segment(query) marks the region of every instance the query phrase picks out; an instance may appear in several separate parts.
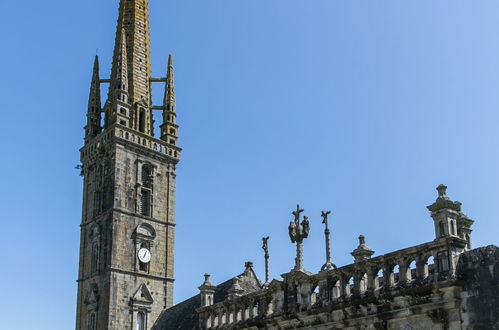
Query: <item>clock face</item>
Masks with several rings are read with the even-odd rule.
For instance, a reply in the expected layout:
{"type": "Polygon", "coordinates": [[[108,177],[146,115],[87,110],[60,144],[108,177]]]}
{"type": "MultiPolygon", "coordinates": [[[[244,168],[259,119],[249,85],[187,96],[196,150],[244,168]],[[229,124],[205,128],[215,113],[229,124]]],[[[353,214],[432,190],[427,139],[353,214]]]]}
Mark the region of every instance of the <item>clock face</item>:
{"type": "Polygon", "coordinates": [[[151,259],[151,254],[149,250],[145,248],[141,248],[138,252],[138,259],[143,263],[149,263],[151,259]]]}

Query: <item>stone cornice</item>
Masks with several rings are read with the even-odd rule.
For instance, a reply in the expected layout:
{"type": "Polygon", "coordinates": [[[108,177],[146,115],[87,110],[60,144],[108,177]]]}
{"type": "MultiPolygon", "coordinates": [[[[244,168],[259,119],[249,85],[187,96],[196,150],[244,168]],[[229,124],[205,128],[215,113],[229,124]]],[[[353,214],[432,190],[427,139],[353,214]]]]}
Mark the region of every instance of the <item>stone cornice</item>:
{"type": "Polygon", "coordinates": [[[154,280],[159,280],[167,282],[173,282],[176,280],[175,279],[167,277],[163,277],[144,273],[131,271],[122,270],[117,268],[110,267],[97,274],[90,276],[85,277],[77,280],[77,282],[80,282],[85,281],[91,279],[95,277],[99,277],[105,274],[105,273],[112,272],[118,273],[140,277],[146,278],[154,280]]]}
{"type": "Polygon", "coordinates": [[[80,227],[84,227],[93,223],[99,220],[99,218],[105,218],[110,214],[114,213],[115,212],[124,214],[130,216],[143,219],[152,222],[160,224],[167,226],[174,227],[176,226],[176,224],[172,222],[164,221],[142,215],[117,208],[113,208],[109,210],[102,213],[97,216],[92,220],[81,224],[80,227]]]}

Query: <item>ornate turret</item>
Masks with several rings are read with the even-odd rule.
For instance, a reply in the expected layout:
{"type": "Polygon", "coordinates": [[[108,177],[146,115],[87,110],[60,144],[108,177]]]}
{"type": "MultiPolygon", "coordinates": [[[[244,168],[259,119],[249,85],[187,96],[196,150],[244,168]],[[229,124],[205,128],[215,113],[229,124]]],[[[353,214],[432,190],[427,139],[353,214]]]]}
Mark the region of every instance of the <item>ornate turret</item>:
{"type": "Polygon", "coordinates": [[[109,120],[106,125],[110,125],[116,123],[129,128],[130,122],[130,117],[129,92],[128,76],[127,55],[127,47],[124,29],[122,30],[120,35],[118,52],[113,65],[107,104],[108,108],[106,109],[109,120]]]}
{"type": "Polygon", "coordinates": [[[87,118],[87,124],[84,129],[85,129],[85,143],[89,142],[92,138],[99,134],[101,127],[100,128],[101,116],[101,103],[100,88],[99,67],[99,63],[98,56],[95,56],[92,78],[89,97],[88,105],[87,118]]]}
{"type": "Polygon", "coordinates": [[[471,225],[473,224],[473,220],[469,219],[461,210],[462,203],[456,201],[452,201],[447,195],[447,186],[442,184],[437,187],[438,197],[434,203],[426,208],[430,211],[434,222],[436,239],[451,236],[459,237],[467,241],[467,249],[471,249],[471,225]]]}
{"type": "Polygon", "coordinates": [[[176,109],[175,96],[174,79],[174,75],[173,62],[172,55],[169,56],[164,98],[163,105],[163,123],[161,126],[161,139],[171,145],[177,146],[178,134],[178,126],[176,123],[176,109]]]}
{"type": "Polygon", "coordinates": [[[199,287],[200,292],[201,304],[202,307],[209,306],[213,305],[214,301],[215,286],[211,283],[210,279],[211,275],[207,273],[203,276],[205,277],[204,283],[199,287]]]}

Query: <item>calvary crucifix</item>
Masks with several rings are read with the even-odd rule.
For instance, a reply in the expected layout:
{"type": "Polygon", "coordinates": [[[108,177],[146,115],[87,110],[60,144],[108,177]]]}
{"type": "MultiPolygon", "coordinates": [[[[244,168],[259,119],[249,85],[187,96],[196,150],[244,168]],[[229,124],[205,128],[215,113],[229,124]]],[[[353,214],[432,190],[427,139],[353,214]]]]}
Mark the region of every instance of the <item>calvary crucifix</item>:
{"type": "Polygon", "coordinates": [[[291,212],[294,216],[294,221],[291,221],[289,227],[289,235],[292,243],[296,243],[297,249],[295,261],[295,266],[294,270],[304,270],[303,265],[303,240],[308,237],[310,229],[309,221],[307,216],[303,216],[303,220],[300,225],[300,214],[305,211],[298,205],[296,211],[291,212]]]}

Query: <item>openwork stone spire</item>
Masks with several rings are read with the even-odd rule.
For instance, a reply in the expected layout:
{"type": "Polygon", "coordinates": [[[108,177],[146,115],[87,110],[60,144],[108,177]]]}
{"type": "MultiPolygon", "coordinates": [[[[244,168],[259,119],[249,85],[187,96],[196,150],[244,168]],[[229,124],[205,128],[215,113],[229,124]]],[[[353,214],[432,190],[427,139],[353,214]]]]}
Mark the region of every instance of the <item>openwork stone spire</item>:
{"type": "Polygon", "coordinates": [[[113,74],[110,80],[110,86],[108,96],[108,100],[106,104],[106,127],[115,123],[119,124],[126,127],[130,127],[130,120],[131,108],[129,102],[128,62],[127,51],[127,46],[124,29],[122,30],[120,35],[118,53],[113,62],[113,74]]]}
{"type": "MultiPolygon", "coordinates": [[[[121,0],[117,27],[116,42],[114,54],[114,62],[119,55],[120,35],[124,30],[127,47],[127,61],[130,90],[130,97],[132,102],[137,102],[143,99],[148,105],[150,102],[150,93],[149,80],[151,75],[150,56],[150,41],[149,37],[150,33],[149,21],[148,0],[121,0]]],[[[113,71],[116,66],[113,65],[113,71]]]]}
{"type": "Polygon", "coordinates": [[[95,56],[91,85],[89,96],[87,116],[87,124],[85,128],[85,141],[86,143],[98,134],[99,134],[101,127],[100,128],[101,116],[101,100],[100,89],[99,66],[99,61],[98,56],[95,56]]]}
{"type": "Polygon", "coordinates": [[[124,30],[122,30],[120,35],[119,42],[119,46],[117,56],[113,64],[114,66],[113,74],[111,78],[111,82],[110,91],[122,91],[127,92],[129,91],[128,76],[128,65],[127,48],[127,44],[124,30]]]}
{"type": "MultiPolygon", "coordinates": [[[[126,52],[126,66],[128,85],[128,102],[131,106],[130,121],[127,125],[136,130],[148,135],[153,135],[153,125],[150,82],[151,75],[150,56],[150,52],[148,0],[121,0],[117,28],[116,38],[111,77],[112,79],[120,74],[120,64],[125,61],[122,59],[123,51],[126,52]],[[126,45],[125,50],[123,50],[123,45],[126,45]]],[[[109,89],[113,89],[112,81],[109,89]]]]}
{"type": "Polygon", "coordinates": [[[175,97],[174,74],[173,59],[172,55],[169,55],[168,65],[167,72],[163,105],[163,123],[161,126],[161,139],[171,145],[176,146],[178,139],[178,126],[176,123],[176,104],[175,97]]]}

